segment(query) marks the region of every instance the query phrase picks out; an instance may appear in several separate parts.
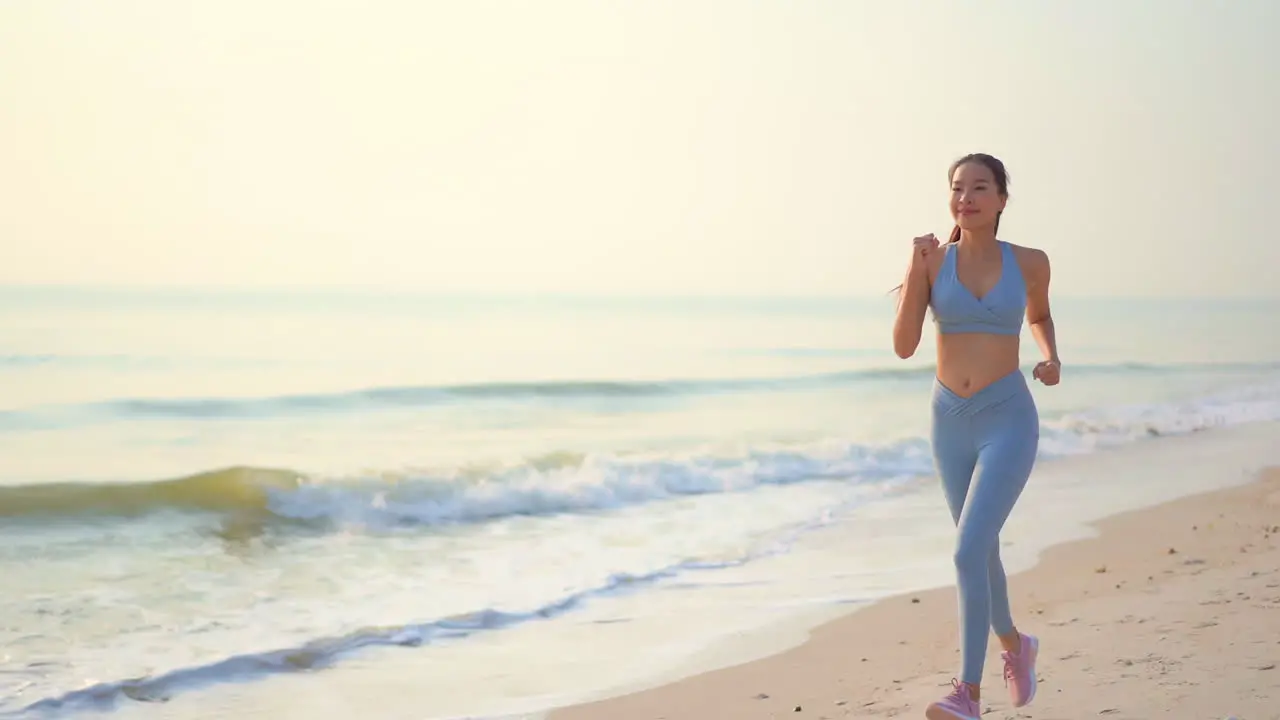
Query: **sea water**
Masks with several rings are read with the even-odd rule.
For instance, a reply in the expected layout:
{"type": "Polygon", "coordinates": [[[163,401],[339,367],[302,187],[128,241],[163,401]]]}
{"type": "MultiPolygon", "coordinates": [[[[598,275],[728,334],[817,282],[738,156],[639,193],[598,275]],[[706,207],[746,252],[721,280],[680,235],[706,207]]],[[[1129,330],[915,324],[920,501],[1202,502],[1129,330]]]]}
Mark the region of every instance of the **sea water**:
{"type": "MultiPolygon", "coordinates": [[[[160,707],[183,717],[235,714],[323,697],[335,678],[374,688],[391,667],[415,668],[414,718],[453,717],[518,709],[668,671],[713,641],[806,610],[832,611],[945,577],[949,521],[934,482],[926,434],[932,370],[931,337],[911,361],[890,352],[891,297],[848,299],[467,297],[381,292],[11,289],[0,291],[0,712],[138,714],[160,707]]],[[[1196,431],[1280,419],[1280,352],[1275,301],[1062,299],[1054,305],[1064,366],[1060,387],[1033,386],[1042,421],[1041,466],[1196,431]]],[[[1130,497],[1098,492],[1096,513],[1174,492],[1135,484],[1130,497]]],[[[1070,475],[1057,486],[1087,489],[1094,478],[1070,475]]],[[[1038,356],[1033,339],[1023,334],[1027,370],[1038,356]]]]}

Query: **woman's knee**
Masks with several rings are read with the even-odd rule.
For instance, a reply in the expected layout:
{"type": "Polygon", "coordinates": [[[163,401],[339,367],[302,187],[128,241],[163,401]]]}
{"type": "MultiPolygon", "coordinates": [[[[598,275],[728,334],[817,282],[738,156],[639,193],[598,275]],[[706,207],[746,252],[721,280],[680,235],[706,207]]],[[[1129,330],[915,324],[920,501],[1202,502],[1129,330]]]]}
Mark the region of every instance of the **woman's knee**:
{"type": "Polygon", "coordinates": [[[992,552],[992,545],[970,534],[960,533],[955,547],[954,558],[955,567],[960,575],[971,575],[976,578],[980,578],[983,582],[987,581],[992,552]]]}

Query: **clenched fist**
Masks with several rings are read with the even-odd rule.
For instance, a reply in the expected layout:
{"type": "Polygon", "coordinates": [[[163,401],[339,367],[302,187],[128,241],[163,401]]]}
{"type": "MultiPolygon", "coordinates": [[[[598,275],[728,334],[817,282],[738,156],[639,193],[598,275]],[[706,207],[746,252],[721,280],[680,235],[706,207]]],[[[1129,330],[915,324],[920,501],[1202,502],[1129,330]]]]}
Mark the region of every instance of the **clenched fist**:
{"type": "Polygon", "coordinates": [[[913,239],[912,252],[909,269],[912,273],[927,272],[927,260],[930,254],[939,248],[940,244],[936,236],[931,233],[913,239]]]}
{"type": "Polygon", "coordinates": [[[1032,377],[1047,386],[1053,386],[1058,384],[1060,380],[1060,363],[1052,360],[1039,362],[1033,369],[1032,377]]]}

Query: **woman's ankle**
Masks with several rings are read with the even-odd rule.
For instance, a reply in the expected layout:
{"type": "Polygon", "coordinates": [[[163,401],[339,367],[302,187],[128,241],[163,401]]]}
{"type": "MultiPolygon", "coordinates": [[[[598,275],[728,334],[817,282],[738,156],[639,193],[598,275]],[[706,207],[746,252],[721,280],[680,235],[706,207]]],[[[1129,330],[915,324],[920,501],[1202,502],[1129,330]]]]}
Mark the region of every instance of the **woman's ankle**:
{"type": "Polygon", "coordinates": [[[1021,651],[1022,637],[1019,631],[1015,628],[1011,633],[997,635],[999,641],[1005,651],[1016,654],[1021,651]]]}

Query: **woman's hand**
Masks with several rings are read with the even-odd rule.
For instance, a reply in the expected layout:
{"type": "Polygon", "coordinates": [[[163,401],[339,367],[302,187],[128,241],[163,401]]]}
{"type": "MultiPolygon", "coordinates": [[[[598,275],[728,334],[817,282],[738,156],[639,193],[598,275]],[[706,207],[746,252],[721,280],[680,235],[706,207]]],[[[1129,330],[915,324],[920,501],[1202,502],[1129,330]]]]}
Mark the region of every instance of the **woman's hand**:
{"type": "Polygon", "coordinates": [[[913,239],[912,252],[909,268],[911,274],[927,273],[929,255],[940,246],[936,236],[931,233],[913,239]]]}
{"type": "Polygon", "coordinates": [[[1048,360],[1038,363],[1033,370],[1033,378],[1038,380],[1047,386],[1053,386],[1058,384],[1060,380],[1060,362],[1056,360],[1048,360]]]}

